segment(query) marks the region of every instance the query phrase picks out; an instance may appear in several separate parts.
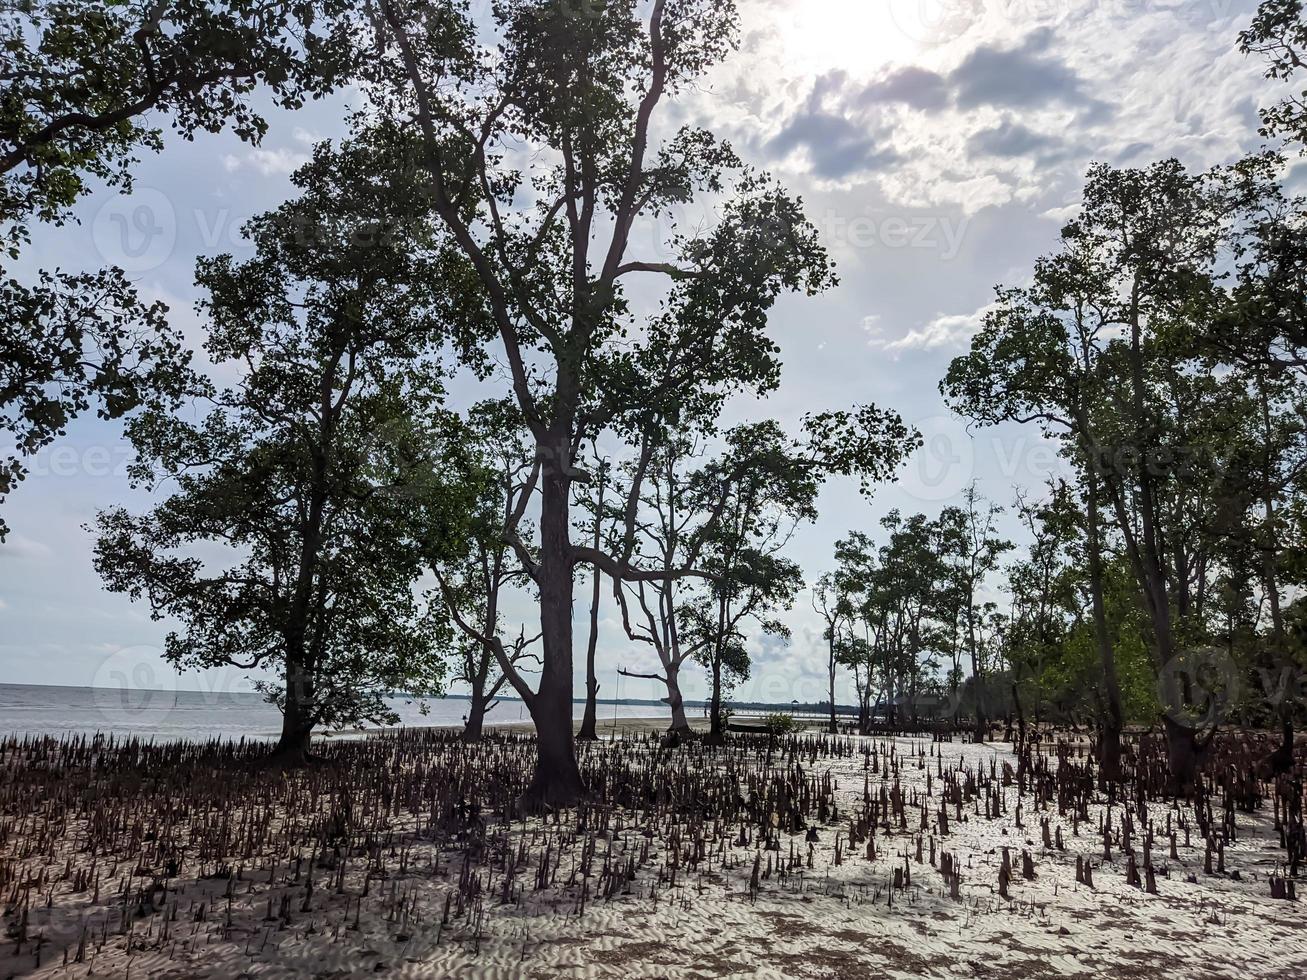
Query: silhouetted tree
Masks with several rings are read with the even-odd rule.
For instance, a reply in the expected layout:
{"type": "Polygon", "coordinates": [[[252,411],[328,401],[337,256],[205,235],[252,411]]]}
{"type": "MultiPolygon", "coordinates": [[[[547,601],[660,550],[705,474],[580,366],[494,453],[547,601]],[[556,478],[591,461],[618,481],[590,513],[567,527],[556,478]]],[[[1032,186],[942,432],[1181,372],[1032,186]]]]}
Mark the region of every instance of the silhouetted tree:
{"type": "MultiPolygon", "coordinates": [[[[639,569],[619,556],[571,542],[574,484],[592,479],[576,465],[581,446],[607,432],[628,435],[655,418],[684,432],[712,423],[724,398],[737,391],[767,391],[777,384],[780,365],[766,331],[770,307],[785,292],[817,293],[833,281],[830,264],[799,204],[771,181],[742,167],[732,151],[704,130],[684,126],[658,143],[654,117],[661,101],[691,85],[736,45],[735,4],[718,0],[656,0],[648,9],[632,0],[595,5],[539,0],[506,0],[491,9],[498,49],[484,58],[466,14],[450,6],[376,0],[370,48],[382,123],[420,133],[420,168],[442,221],[476,272],[520,411],[536,445],[539,547],[516,547],[520,561],[539,589],[543,662],[539,686],[526,698],[538,735],[538,767],[526,801],[536,805],[570,805],[583,793],[572,734],[574,568],[586,564],[621,582],[665,580],[666,571],[639,569]],[[673,208],[709,195],[718,203],[719,223],[696,236],[670,232],[660,242],[662,256],[632,255],[632,233],[638,221],[670,217],[673,208]],[[637,316],[624,290],[633,276],[662,286],[663,300],[655,313],[637,316]]],[[[867,412],[856,419],[887,460],[907,434],[897,416],[867,412]]],[[[628,500],[639,501],[643,473],[637,469],[628,500]]]]}
{"type": "Polygon", "coordinates": [[[257,253],[243,264],[224,256],[199,262],[198,281],[209,292],[201,307],[210,315],[206,350],[212,362],[244,368],[235,386],[210,394],[214,408],[197,421],[156,411],[134,420],[128,431],[139,458],[132,470],[135,483],[174,483],[175,492],[142,516],[117,508],[99,515],[95,564],[110,590],[146,598],[155,617],[173,617],[182,625],[167,637],[165,655],[179,667],[223,665],[281,672],[282,682],[260,684],[285,715],[277,757],[288,765],[305,761],[313,728],[393,718],[383,699],[389,691],[438,692],[445,667],[439,651],[448,631],[418,603],[414,583],[432,558],[466,549],[466,518],[479,494],[479,470],[463,445],[456,417],[442,411],[443,377],[430,352],[444,342],[458,312],[440,289],[439,258],[418,247],[432,241],[431,225],[413,216],[411,199],[394,193],[383,155],[363,143],[336,154],[324,143],[294,178],[303,196],[245,225],[257,253]]]}

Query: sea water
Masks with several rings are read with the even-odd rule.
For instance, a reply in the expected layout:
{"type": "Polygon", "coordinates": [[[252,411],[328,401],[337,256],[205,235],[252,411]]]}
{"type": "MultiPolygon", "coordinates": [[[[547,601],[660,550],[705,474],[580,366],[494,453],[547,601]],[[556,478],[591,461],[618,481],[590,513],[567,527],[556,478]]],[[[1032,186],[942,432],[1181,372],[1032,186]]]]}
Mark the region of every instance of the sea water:
{"type": "MultiPolygon", "coordinates": [[[[276,739],[281,725],[280,711],[256,693],[223,691],[169,691],[116,688],[0,684],[0,737],[11,735],[111,734],[156,740],[205,739],[276,739]]],[[[456,726],[462,723],[471,703],[465,698],[428,699],[424,705],[407,698],[399,697],[387,700],[404,726],[456,726]]],[[[602,704],[598,706],[599,719],[659,716],[667,709],[647,704],[602,704]]],[[[502,699],[486,717],[489,724],[529,722],[529,714],[521,700],[502,699]]],[[[576,718],[581,717],[584,706],[580,701],[574,705],[576,718]]]]}

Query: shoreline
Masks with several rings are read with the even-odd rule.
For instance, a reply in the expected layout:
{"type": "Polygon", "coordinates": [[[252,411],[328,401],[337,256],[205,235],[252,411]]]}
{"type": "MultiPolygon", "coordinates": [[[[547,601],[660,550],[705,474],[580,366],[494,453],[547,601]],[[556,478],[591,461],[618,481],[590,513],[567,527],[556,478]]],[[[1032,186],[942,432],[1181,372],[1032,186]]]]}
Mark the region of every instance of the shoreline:
{"type": "MultiPolygon", "coordinates": [[[[596,721],[596,732],[601,738],[605,733],[614,731],[632,733],[660,733],[670,728],[670,717],[650,716],[646,717],[625,717],[596,721]]],[[[391,726],[323,737],[329,741],[409,731],[461,732],[463,728],[462,724],[391,726]]],[[[483,733],[490,734],[497,732],[534,732],[534,721],[527,719],[502,722],[486,722],[483,726],[483,733]]],[[[687,719],[693,731],[706,731],[709,726],[707,718],[687,719]]],[[[573,732],[578,731],[582,723],[582,719],[573,719],[573,732]]]]}

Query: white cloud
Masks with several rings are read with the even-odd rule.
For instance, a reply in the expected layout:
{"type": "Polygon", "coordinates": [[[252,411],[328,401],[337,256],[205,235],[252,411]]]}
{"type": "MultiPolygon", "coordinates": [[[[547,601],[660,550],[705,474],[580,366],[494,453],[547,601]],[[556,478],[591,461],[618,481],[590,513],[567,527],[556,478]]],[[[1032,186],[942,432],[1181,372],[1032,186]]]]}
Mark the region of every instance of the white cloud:
{"type": "Polygon", "coordinates": [[[52,557],[55,551],[42,542],[11,532],[5,542],[0,545],[0,559],[23,560],[42,560],[52,557]]]}
{"type": "Polygon", "coordinates": [[[905,22],[899,12],[917,6],[907,2],[873,18],[884,47],[859,46],[857,57],[841,57],[837,37],[874,35],[856,30],[866,0],[831,0],[829,14],[817,15],[806,0],[750,0],[740,10],[749,35],[748,51],[723,67],[703,105],[714,127],[763,156],[789,180],[811,186],[851,188],[859,179],[877,185],[892,206],[960,208],[968,214],[1017,201],[1035,210],[1071,199],[1092,159],[1126,166],[1175,155],[1197,169],[1226,161],[1258,146],[1254,106],[1274,99],[1278,86],[1264,79],[1262,63],[1238,53],[1236,37],[1256,9],[1254,0],[1223,0],[1214,4],[1106,4],[1085,0],[1041,6],[976,1],[950,7],[957,15],[948,25],[905,22]],[[821,47],[800,42],[811,34],[823,38],[821,47]]]}
{"type": "Polygon", "coordinates": [[[1045,218],[1061,224],[1068,222],[1079,214],[1081,207],[1081,203],[1077,202],[1065,206],[1050,208],[1044,211],[1040,215],[1041,218],[1045,218]]]}
{"type": "Polygon", "coordinates": [[[989,303],[969,313],[957,314],[939,314],[922,326],[911,330],[903,336],[893,339],[887,338],[876,322],[880,317],[869,317],[863,320],[863,328],[872,335],[871,345],[895,354],[911,350],[961,349],[981,327],[986,314],[995,308],[995,303],[989,303]]]}
{"type": "MultiPolygon", "coordinates": [[[[231,174],[243,170],[253,170],[264,176],[288,175],[309,160],[309,156],[303,152],[283,148],[277,149],[269,149],[262,147],[252,147],[240,154],[226,154],[223,159],[224,168],[231,174]]],[[[297,131],[297,139],[304,131],[297,131]]]]}

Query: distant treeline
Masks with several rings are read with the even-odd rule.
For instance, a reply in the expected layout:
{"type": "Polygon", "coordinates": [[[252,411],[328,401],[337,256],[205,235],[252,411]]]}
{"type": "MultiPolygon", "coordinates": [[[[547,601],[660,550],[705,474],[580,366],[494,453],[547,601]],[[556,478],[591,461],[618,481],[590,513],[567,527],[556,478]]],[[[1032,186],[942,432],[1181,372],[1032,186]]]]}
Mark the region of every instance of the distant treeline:
{"type": "MultiPolygon", "coordinates": [[[[830,709],[828,701],[811,703],[732,702],[730,707],[737,712],[775,712],[795,714],[828,714],[830,709]]],[[[627,706],[648,706],[660,709],[666,709],[666,702],[660,699],[616,698],[611,699],[597,698],[595,704],[627,706]]],[[[836,704],[836,714],[854,716],[858,715],[858,706],[836,704]]],[[[702,710],[711,706],[709,701],[685,700],[685,708],[702,710]]],[[[473,700],[470,694],[444,694],[442,700],[473,700]]],[[[500,697],[501,702],[523,704],[520,698],[500,697]]],[[[414,696],[404,692],[392,692],[391,698],[406,698],[414,696]]],[[[572,699],[574,704],[585,704],[587,699],[581,697],[572,699]]]]}

